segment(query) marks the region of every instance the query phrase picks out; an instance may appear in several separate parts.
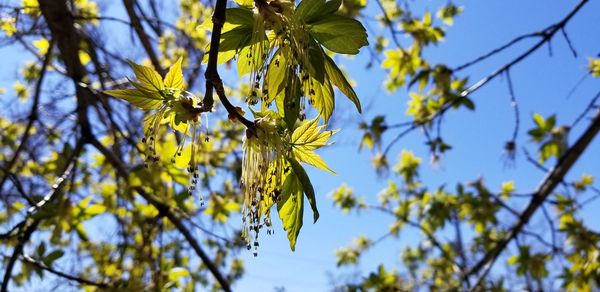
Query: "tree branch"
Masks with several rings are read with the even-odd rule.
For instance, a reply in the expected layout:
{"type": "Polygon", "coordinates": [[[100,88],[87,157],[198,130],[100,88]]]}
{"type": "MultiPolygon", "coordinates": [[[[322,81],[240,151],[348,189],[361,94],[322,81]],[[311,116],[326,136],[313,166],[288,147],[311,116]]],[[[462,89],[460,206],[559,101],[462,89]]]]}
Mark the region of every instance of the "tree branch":
{"type": "Polygon", "coordinates": [[[589,146],[593,139],[600,131],[600,111],[598,111],[591,124],[573,146],[569,148],[563,156],[559,160],[554,168],[550,170],[545,178],[538,187],[525,210],[521,212],[519,219],[510,229],[505,237],[502,239],[489,251],[468,271],[467,275],[471,276],[477,273],[487,265],[493,263],[509,244],[523,229],[537,210],[546,200],[553,191],[557,185],[563,181],[566,174],[580,157],[585,149],[589,146]]]}
{"type": "MultiPolygon", "coordinates": [[[[132,188],[151,204],[176,227],[185,238],[221,286],[222,289],[226,291],[231,291],[229,283],[214,263],[208,256],[194,237],[181,220],[172,210],[170,206],[160,201],[140,187],[132,188]]],[[[128,177],[128,171],[125,166],[118,157],[105,147],[96,139],[95,139],[90,142],[100,153],[102,153],[115,169],[118,175],[126,181],[128,177]]]]}
{"type": "Polygon", "coordinates": [[[105,283],[96,282],[86,279],[67,274],[48,266],[42,262],[36,260],[30,256],[25,254],[22,254],[21,260],[26,263],[31,264],[35,266],[67,280],[74,281],[78,283],[83,285],[94,286],[101,288],[108,288],[109,285],[105,283]]]}
{"type": "Polygon", "coordinates": [[[202,111],[204,112],[211,111],[214,103],[213,93],[213,89],[215,90],[221,102],[229,114],[234,117],[247,127],[250,131],[254,131],[254,122],[246,119],[231,103],[228,99],[225,93],[222,81],[218,73],[217,66],[220,40],[223,24],[225,23],[226,15],[226,4],[227,0],[216,0],[215,10],[212,18],[213,26],[210,45],[208,64],[205,72],[206,86],[206,90],[203,102],[202,111]]]}
{"type": "Polygon", "coordinates": [[[171,209],[168,205],[158,200],[152,195],[146,192],[143,188],[138,186],[133,189],[150,203],[164,216],[174,225],[185,238],[213,275],[224,291],[232,291],[226,278],[221,273],[218,268],[202,248],[195,238],[175,213],[171,209]]]}
{"type": "Polygon", "coordinates": [[[14,266],[18,257],[22,254],[24,246],[29,240],[32,235],[37,229],[43,218],[33,216],[49,202],[53,200],[61,189],[63,183],[71,172],[71,170],[76,163],[79,156],[83,148],[83,141],[80,139],[71,155],[67,158],[65,168],[62,172],[61,176],[57,178],[51,189],[43,199],[35,205],[29,208],[27,212],[27,217],[18,229],[18,241],[6,267],[0,291],[4,292],[8,291],[8,287],[14,266]],[[34,218],[30,222],[30,218],[34,218]]]}
{"type": "Polygon", "coordinates": [[[163,76],[165,75],[165,72],[161,65],[159,60],[153,48],[149,38],[145,32],[142,25],[140,20],[134,8],[135,0],[123,0],[123,2],[130,20],[131,24],[136,32],[141,43],[149,57],[151,62],[156,70],[163,76]]]}
{"type": "MultiPolygon", "coordinates": [[[[523,53],[511,61],[475,83],[468,88],[459,93],[459,97],[445,104],[441,109],[437,111],[427,119],[428,123],[442,116],[450,109],[457,105],[461,100],[479,89],[528,57],[535,52],[546,43],[550,41],[558,31],[565,28],[567,24],[576,14],[589,0],[581,0],[574,9],[569,12],[561,21],[548,27],[540,32],[530,34],[519,37],[513,40],[507,44],[479,58],[464,65],[457,67],[454,72],[461,70],[490,57],[522,40],[522,39],[538,35],[543,38],[523,53]]],[[[412,121],[412,126],[405,131],[397,135],[387,147],[385,153],[404,136],[417,128],[420,124],[412,121]]]]}
{"type": "Polygon", "coordinates": [[[0,182],[0,191],[2,190],[3,186],[7,179],[10,175],[13,167],[19,158],[20,154],[25,147],[30,136],[31,130],[35,121],[38,119],[38,110],[41,94],[41,90],[43,83],[44,78],[46,74],[48,66],[49,66],[53,49],[54,43],[51,39],[51,41],[46,54],[44,58],[39,77],[36,84],[31,110],[28,118],[28,122],[25,128],[21,141],[14,154],[10,161],[3,167],[3,171],[6,172],[1,181],[0,182]]]}
{"type": "Polygon", "coordinates": [[[566,26],[566,25],[572,18],[589,0],[581,0],[569,14],[559,22],[550,26],[541,32],[537,33],[543,38],[526,51],[513,60],[477,82],[467,89],[460,94],[464,97],[474,92],[509,69],[513,66],[519,63],[537,50],[543,45],[551,40],[555,34],[566,26]]]}
{"type": "Polygon", "coordinates": [[[73,81],[76,89],[77,101],[77,115],[82,134],[84,140],[92,135],[91,126],[88,117],[87,111],[89,105],[92,101],[87,89],[81,86],[83,80],[87,73],[79,57],[80,39],[75,29],[75,25],[73,17],[65,3],[67,2],[50,0],[39,0],[39,5],[41,12],[60,51],[61,58],[65,65],[68,75],[73,81]]]}

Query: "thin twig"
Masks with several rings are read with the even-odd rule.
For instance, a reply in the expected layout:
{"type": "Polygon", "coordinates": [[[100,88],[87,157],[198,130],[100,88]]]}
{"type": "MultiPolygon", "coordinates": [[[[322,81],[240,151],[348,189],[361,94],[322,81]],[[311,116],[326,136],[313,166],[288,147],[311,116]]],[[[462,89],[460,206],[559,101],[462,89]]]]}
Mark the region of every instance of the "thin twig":
{"type": "Polygon", "coordinates": [[[564,28],[563,26],[560,30],[568,45],[568,46],[572,53],[574,57],[575,58],[579,57],[569,37],[564,28]]]}
{"type": "Polygon", "coordinates": [[[153,196],[145,191],[142,187],[136,187],[133,189],[137,192],[156,208],[164,216],[175,226],[184,237],[214,276],[224,291],[232,291],[227,280],[221,273],[218,268],[209,257],[192,234],[177,216],[172,212],[170,207],[164,203],[158,200],[153,196]]]}
{"type": "Polygon", "coordinates": [[[65,273],[48,266],[42,262],[37,260],[26,254],[22,254],[21,260],[27,263],[35,266],[51,273],[62,278],[72,281],[76,282],[82,285],[93,286],[101,288],[109,288],[109,285],[105,283],[97,282],[71,275],[65,273]]]}
{"type": "Polygon", "coordinates": [[[26,146],[28,140],[32,131],[31,130],[35,121],[38,119],[38,111],[41,95],[41,91],[45,75],[46,75],[47,69],[50,63],[54,43],[51,39],[48,49],[44,58],[39,77],[37,80],[30,113],[28,118],[28,122],[26,126],[22,137],[20,142],[11,159],[2,169],[6,172],[5,174],[0,182],[0,191],[1,191],[6,180],[9,176],[9,174],[12,170],[13,167],[18,160],[21,152],[23,151],[26,146]]]}
{"type": "Polygon", "coordinates": [[[255,126],[253,122],[245,118],[230,102],[226,96],[222,81],[218,73],[217,66],[218,57],[221,33],[225,21],[227,0],[216,0],[215,10],[212,18],[213,26],[211,38],[208,62],[207,68],[205,72],[206,84],[206,92],[203,100],[202,111],[206,112],[211,111],[214,103],[213,90],[216,92],[221,102],[229,114],[234,117],[247,127],[248,130],[253,131],[255,126]]]}
{"type": "Polygon", "coordinates": [[[162,75],[164,76],[165,72],[161,65],[157,55],[155,52],[153,47],[148,36],[144,30],[139,18],[134,8],[135,0],[123,0],[123,2],[132,25],[142,45],[155,69],[162,75]]]}
{"type": "Polygon", "coordinates": [[[516,142],[519,130],[520,124],[520,116],[518,103],[517,103],[511,76],[510,74],[510,70],[506,70],[506,75],[510,98],[511,106],[514,112],[514,116],[515,122],[513,133],[511,141],[516,142]]]}
{"type": "MultiPolygon", "coordinates": [[[[172,211],[171,207],[157,199],[152,195],[148,193],[141,187],[132,188],[150,203],[178,229],[192,247],[196,253],[225,291],[232,291],[227,280],[222,274],[212,260],[209,258],[200,245],[178,216],[172,211]]],[[[126,179],[128,178],[128,171],[120,159],[109,150],[96,139],[89,141],[100,153],[104,155],[109,162],[115,169],[117,173],[121,178],[126,179]]]]}
{"type": "Polygon", "coordinates": [[[497,48],[477,58],[462,65],[456,67],[452,72],[458,72],[487,59],[499,53],[525,39],[536,37],[542,37],[538,32],[534,33],[531,33],[520,36],[497,48]]]}
{"type": "Polygon", "coordinates": [[[518,221],[509,229],[506,236],[497,242],[495,246],[480,259],[467,273],[468,276],[474,275],[487,265],[492,266],[500,254],[504,251],[507,246],[521,231],[524,228],[540,206],[545,202],[548,197],[554,190],[556,186],[562,182],[566,174],[580,157],[585,149],[588,147],[594,138],[600,131],[600,111],[598,111],[591,124],[573,146],[572,145],[559,160],[554,168],[549,171],[545,179],[543,179],[527,207],[522,211],[518,221]]]}
{"type": "Polygon", "coordinates": [[[77,161],[83,147],[83,139],[80,139],[71,155],[67,158],[65,168],[52,186],[50,191],[46,195],[39,203],[33,206],[28,209],[26,219],[19,229],[18,241],[6,266],[2,283],[0,290],[2,292],[8,291],[8,286],[12,275],[12,271],[18,258],[22,253],[25,245],[29,240],[43,219],[42,217],[34,217],[35,214],[48,203],[56,198],[64,182],[70,173],[72,168],[77,161]],[[35,219],[28,220],[33,217],[35,219]]]}
{"type": "Polygon", "coordinates": [[[385,25],[389,28],[392,39],[396,45],[400,50],[404,51],[404,50],[397,37],[397,33],[393,27],[393,23],[389,17],[385,8],[381,2],[381,0],[377,0],[375,1],[383,14],[385,25]]]}
{"type": "Polygon", "coordinates": [[[563,29],[566,25],[572,18],[589,0],[581,0],[576,6],[566,17],[559,22],[547,28],[541,33],[542,37],[543,38],[526,51],[510,62],[506,64],[489,75],[480,80],[467,89],[460,93],[461,96],[465,97],[474,92],[504,72],[520,62],[536,51],[543,45],[551,40],[556,33],[561,29],[563,29]]]}

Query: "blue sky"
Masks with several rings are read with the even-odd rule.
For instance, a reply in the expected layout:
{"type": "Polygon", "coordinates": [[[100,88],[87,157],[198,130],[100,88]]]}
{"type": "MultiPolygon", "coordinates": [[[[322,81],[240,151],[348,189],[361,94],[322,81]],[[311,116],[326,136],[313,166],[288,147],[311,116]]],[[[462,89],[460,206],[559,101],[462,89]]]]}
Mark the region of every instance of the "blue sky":
{"type": "MultiPolygon", "coordinates": [[[[401,269],[400,252],[406,244],[414,244],[418,239],[416,232],[401,233],[400,240],[387,240],[365,254],[357,267],[336,270],[334,253],[336,248],[349,244],[355,236],[362,235],[377,238],[386,233],[391,222],[386,216],[375,213],[343,214],[332,206],[329,193],[344,183],[353,188],[356,194],[364,196],[368,202],[376,202],[376,194],[387,185],[389,179],[400,181],[395,177],[377,177],[371,166],[371,154],[368,150],[358,151],[361,134],[357,129],[358,122],[371,120],[374,116],[384,114],[390,125],[408,120],[404,113],[408,96],[406,89],[389,94],[384,89],[385,72],[376,65],[368,71],[364,69],[370,55],[365,49],[355,58],[337,57],[339,61],[356,83],[356,90],[366,111],[360,116],[343,96],[337,95],[336,127],[343,129],[335,139],[337,144],[319,153],[337,173],[336,175],[307,167],[316,192],[321,218],[313,225],[311,210],[306,208],[304,224],[295,251],[291,253],[285,234],[277,220],[275,236],[263,236],[258,258],[242,250],[246,266],[246,276],[234,286],[236,291],[273,291],[275,287],[285,286],[286,291],[329,291],[331,278],[358,272],[368,273],[381,263],[392,269],[401,269]]],[[[482,177],[490,188],[498,188],[503,181],[515,180],[518,192],[532,191],[544,175],[526,162],[520,152],[515,168],[506,168],[502,159],[503,144],[511,137],[513,126],[513,113],[510,106],[506,81],[500,77],[471,96],[478,106],[475,112],[463,110],[449,112],[445,118],[444,139],[454,146],[437,167],[430,167],[428,154],[423,135],[417,130],[396,144],[388,160],[393,165],[401,149],[409,149],[424,159],[420,174],[424,182],[435,187],[445,183],[452,187],[455,182],[467,182],[482,177]]],[[[558,112],[558,123],[570,124],[598,90],[599,80],[587,77],[571,97],[566,97],[586,72],[587,58],[600,54],[600,38],[596,37],[597,25],[600,21],[600,1],[592,1],[570,22],[566,29],[579,55],[577,59],[573,57],[562,37],[558,36],[552,40],[553,57],[549,56],[547,46],[541,49],[510,71],[521,111],[521,130],[519,134],[519,145],[534,150],[533,145],[527,142],[526,131],[532,126],[531,114],[537,112],[545,116],[558,112]]],[[[455,1],[466,9],[448,30],[445,40],[436,47],[430,48],[425,53],[431,62],[442,62],[452,67],[459,65],[503,44],[516,36],[536,31],[560,20],[579,1],[541,1],[494,0],[482,1],[455,1]]],[[[533,40],[524,42],[490,60],[461,72],[461,76],[470,76],[471,83],[488,74],[531,46],[533,40]]],[[[570,173],[570,177],[577,178],[584,172],[594,175],[600,174],[600,140],[596,140],[570,173]]],[[[3,60],[4,69],[0,72],[0,87],[10,88],[23,58],[9,58],[18,54],[13,48],[0,49],[8,57],[3,60]]],[[[416,12],[428,10],[434,11],[446,1],[415,1],[410,3],[416,12]]],[[[600,206],[597,202],[588,206],[584,213],[587,219],[594,221],[599,218],[590,211],[600,206]]],[[[586,123],[582,122],[571,134],[571,142],[575,140],[586,123]]],[[[117,42],[126,43],[131,41],[126,33],[117,42]]],[[[384,136],[384,146],[395,134],[391,132],[384,136]]],[[[372,16],[380,11],[369,7],[366,13],[372,16]]],[[[519,209],[525,205],[524,201],[513,206],[519,209]]],[[[235,83],[234,76],[226,73],[231,82],[235,83]]],[[[372,23],[374,29],[384,29],[372,23]]]]}

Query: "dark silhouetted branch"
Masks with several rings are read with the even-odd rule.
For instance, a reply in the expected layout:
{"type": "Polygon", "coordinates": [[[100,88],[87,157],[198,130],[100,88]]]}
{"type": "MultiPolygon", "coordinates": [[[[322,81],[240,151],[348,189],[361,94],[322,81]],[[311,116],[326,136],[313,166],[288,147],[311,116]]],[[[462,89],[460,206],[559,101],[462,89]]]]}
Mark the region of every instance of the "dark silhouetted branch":
{"type": "Polygon", "coordinates": [[[23,254],[21,260],[27,263],[42,269],[51,273],[59,277],[72,281],[76,282],[82,285],[93,286],[101,288],[107,288],[110,286],[105,283],[96,282],[86,279],[67,274],[63,272],[57,270],[27,255],[23,254]]]}
{"type": "Polygon", "coordinates": [[[165,72],[161,65],[157,55],[154,50],[150,41],[150,39],[146,33],[138,16],[134,8],[135,0],[123,0],[123,2],[130,20],[131,24],[135,31],[144,49],[148,55],[152,64],[157,71],[163,76],[165,75],[165,72]]]}
{"type": "MultiPolygon", "coordinates": [[[[134,187],[134,190],[147,200],[151,204],[176,227],[185,238],[221,286],[224,291],[231,291],[229,283],[212,260],[208,256],[194,237],[181,220],[179,216],[177,216],[170,206],[157,199],[152,195],[148,193],[141,187],[134,187]]],[[[118,175],[126,181],[128,177],[128,171],[125,166],[118,157],[105,147],[96,139],[89,141],[100,153],[104,155],[109,162],[115,169],[118,175]]]]}
{"type": "Polygon", "coordinates": [[[6,266],[0,291],[4,292],[8,291],[8,287],[14,266],[18,258],[22,253],[25,245],[29,240],[43,219],[44,218],[33,216],[49,202],[55,199],[61,189],[64,182],[71,172],[71,170],[76,163],[84,145],[82,139],[80,139],[71,155],[66,160],[65,168],[52,186],[51,189],[42,200],[35,205],[29,208],[27,212],[27,217],[18,229],[18,241],[6,266]]]}
{"type": "Polygon", "coordinates": [[[572,18],[589,0],[581,0],[569,14],[559,22],[550,26],[538,34],[543,38],[536,43],[526,51],[511,61],[484,78],[480,80],[464,91],[460,95],[464,97],[474,92],[504,72],[508,70],[513,66],[519,63],[536,51],[546,43],[550,41],[556,33],[565,27],[572,18]]]}
{"type": "Polygon", "coordinates": [[[152,195],[144,191],[143,187],[135,187],[134,189],[152,205],[175,226],[184,237],[213,275],[224,291],[232,291],[227,280],[214,263],[202,248],[196,239],[179,218],[171,209],[168,205],[158,200],[152,195]]]}
{"type": "Polygon", "coordinates": [[[33,126],[35,122],[38,118],[38,109],[41,96],[41,90],[44,78],[46,74],[51,59],[53,48],[53,41],[50,41],[50,45],[44,58],[39,77],[37,81],[33,98],[33,101],[27,124],[20,142],[14,154],[11,159],[3,168],[3,172],[5,172],[0,183],[0,191],[1,191],[7,179],[11,173],[13,167],[18,160],[21,152],[23,151],[26,146],[28,140],[33,126]]]}
{"type": "Polygon", "coordinates": [[[202,111],[211,111],[214,103],[213,90],[216,92],[221,102],[229,114],[234,117],[250,130],[254,131],[254,122],[246,119],[231,103],[228,99],[225,93],[222,81],[218,73],[217,66],[220,40],[223,24],[225,23],[226,9],[226,4],[227,0],[216,0],[215,10],[212,18],[213,26],[211,37],[209,55],[207,68],[205,72],[206,84],[206,90],[203,102],[202,111]]]}
{"type": "Polygon", "coordinates": [[[554,191],[555,187],[563,181],[566,174],[580,157],[584,151],[590,144],[595,136],[600,132],[600,111],[598,111],[591,124],[573,146],[572,145],[559,160],[553,169],[552,168],[536,190],[535,193],[527,207],[521,213],[517,222],[509,230],[506,236],[497,242],[495,246],[489,251],[468,271],[467,275],[471,276],[476,274],[488,265],[492,265],[509,244],[523,229],[538,209],[546,200],[550,194],[554,191]]]}

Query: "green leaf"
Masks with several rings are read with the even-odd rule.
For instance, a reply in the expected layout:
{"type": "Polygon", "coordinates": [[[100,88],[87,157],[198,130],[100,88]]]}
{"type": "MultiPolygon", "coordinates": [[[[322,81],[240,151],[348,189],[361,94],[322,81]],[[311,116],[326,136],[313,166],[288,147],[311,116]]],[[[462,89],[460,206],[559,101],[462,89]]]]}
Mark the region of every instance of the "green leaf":
{"type": "Polygon", "coordinates": [[[337,12],[342,3],[342,0],[335,0],[326,2],[323,0],[305,0],[300,2],[296,9],[296,15],[306,23],[310,24],[315,21],[326,15],[329,15],[337,12]]]}
{"type": "Polygon", "coordinates": [[[325,126],[318,126],[318,118],[316,118],[311,120],[303,122],[299,127],[295,129],[293,133],[292,132],[291,143],[292,147],[301,147],[305,148],[309,150],[314,150],[331,144],[326,142],[331,138],[331,136],[337,132],[337,130],[327,131],[320,132],[325,126]]]}
{"type": "Polygon", "coordinates": [[[545,119],[539,114],[538,113],[534,113],[533,118],[535,123],[537,124],[538,128],[543,129],[545,128],[545,119]]]}
{"type": "MultiPolygon", "coordinates": [[[[220,64],[224,63],[230,60],[243,48],[250,42],[252,33],[252,26],[239,26],[227,31],[222,33],[220,42],[219,47],[219,53],[217,59],[217,63],[220,64]]],[[[207,63],[209,55],[210,54],[206,53],[203,58],[202,63],[207,63]]],[[[211,46],[207,46],[206,52],[209,52],[211,46]]]]}
{"type": "Polygon", "coordinates": [[[321,18],[311,25],[311,34],[325,47],[333,52],[347,54],[358,54],[361,47],[368,45],[367,34],[365,29],[360,22],[354,19],[339,15],[332,14],[321,18]]]}
{"type": "Polygon", "coordinates": [[[303,189],[301,184],[296,175],[292,172],[285,179],[282,189],[281,198],[277,203],[277,208],[280,219],[281,219],[284,230],[287,231],[287,235],[290,245],[291,250],[294,251],[298,235],[303,224],[303,214],[304,208],[303,199],[303,189]]]}
{"type": "Polygon", "coordinates": [[[473,101],[467,97],[465,96],[460,99],[460,103],[466,107],[468,109],[473,111],[474,109],[475,111],[475,105],[473,101]]]}
{"type": "Polygon", "coordinates": [[[60,258],[64,255],[64,251],[62,250],[54,250],[43,258],[43,263],[47,266],[51,266],[54,261],[60,258]]]}
{"type": "Polygon", "coordinates": [[[181,90],[184,88],[184,79],[181,67],[182,59],[183,58],[179,58],[170,68],[164,79],[164,85],[165,87],[174,89],[181,90]]]}
{"type": "Polygon", "coordinates": [[[321,47],[315,40],[312,36],[310,39],[309,51],[308,52],[309,60],[307,66],[307,70],[310,76],[314,78],[323,84],[325,77],[325,62],[323,49],[321,47]]]}
{"type": "Polygon", "coordinates": [[[283,116],[286,123],[288,129],[293,129],[299,115],[300,104],[301,90],[301,82],[295,74],[288,74],[289,78],[287,83],[288,85],[283,95],[276,98],[283,101],[278,107],[283,106],[283,111],[279,108],[280,115],[283,112],[283,116]]]}
{"type": "Polygon", "coordinates": [[[297,177],[299,181],[302,186],[303,191],[307,198],[311,207],[313,214],[314,223],[316,223],[319,217],[319,213],[317,207],[314,189],[309,179],[309,178],[304,169],[294,158],[288,160],[293,171],[297,177]]]}
{"type": "Polygon", "coordinates": [[[228,8],[226,11],[226,22],[231,24],[238,25],[243,25],[252,27],[254,24],[254,20],[253,11],[250,9],[242,7],[237,7],[235,8],[228,8]]]}
{"type": "Polygon", "coordinates": [[[98,204],[94,204],[89,206],[85,209],[85,214],[93,216],[104,213],[106,210],[107,209],[106,206],[98,204]]]}
{"type": "Polygon", "coordinates": [[[324,117],[324,122],[328,123],[330,117],[333,112],[335,105],[334,95],[332,87],[329,81],[325,79],[323,83],[311,77],[310,79],[313,86],[312,91],[310,96],[312,104],[318,109],[320,116],[324,117]]]}
{"type": "Polygon", "coordinates": [[[253,3],[254,3],[253,0],[235,0],[233,1],[242,6],[251,7],[252,7],[253,3]]]}
{"type": "Polygon", "coordinates": [[[301,124],[292,134],[291,140],[293,145],[294,144],[300,144],[300,143],[304,144],[305,141],[309,140],[310,137],[314,135],[317,127],[318,121],[318,119],[311,119],[313,120],[306,121],[301,124]]]}
{"type": "MultiPolygon", "coordinates": [[[[244,26],[249,27],[247,28],[252,29],[254,22],[253,11],[252,13],[253,0],[249,0],[250,7],[242,7],[230,8],[226,9],[226,20],[221,30],[222,33],[225,33],[237,27],[244,26]]],[[[196,29],[199,30],[211,31],[214,24],[211,17],[206,17],[204,20],[196,29]]]]}
{"type": "Polygon", "coordinates": [[[267,97],[268,95],[267,103],[271,103],[286,87],[288,78],[286,78],[288,70],[287,66],[288,58],[290,50],[289,47],[284,47],[276,51],[270,63],[264,80],[265,84],[268,89],[267,97]]]}
{"type": "Polygon", "coordinates": [[[159,99],[154,96],[148,96],[148,94],[137,89],[123,89],[119,90],[108,90],[103,92],[114,97],[123,99],[129,102],[133,105],[142,109],[147,110],[156,109],[162,104],[163,100],[159,99]]]}
{"type": "Polygon", "coordinates": [[[556,141],[551,140],[543,144],[540,148],[540,156],[539,160],[541,163],[545,163],[549,158],[554,157],[559,158],[561,154],[561,148],[558,142],[556,141]]]}
{"type": "Polygon", "coordinates": [[[311,20],[320,15],[325,4],[325,0],[303,0],[297,5],[295,12],[296,16],[303,20],[306,23],[310,23],[311,20]]]}
{"type": "Polygon", "coordinates": [[[160,92],[164,87],[163,80],[159,73],[152,68],[136,64],[130,60],[127,61],[133,69],[137,79],[142,87],[150,92],[160,92]]]}
{"type": "Polygon", "coordinates": [[[323,15],[332,14],[338,11],[341,6],[342,2],[342,0],[331,0],[333,1],[327,1],[323,9],[323,15]]]}
{"type": "Polygon", "coordinates": [[[40,257],[41,257],[45,254],[46,248],[45,242],[43,240],[38,246],[36,250],[37,255],[40,257]]]}
{"type": "Polygon", "coordinates": [[[266,53],[268,50],[269,42],[265,36],[262,47],[257,43],[245,45],[239,52],[237,65],[238,75],[241,77],[249,73],[253,70],[258,71],[265,61],[266,53]]]}
{"type": "Polygon", "coordinates": [[[327,74],[329,80],[345,95],[354,103],[359,113],[363,112],[362,111],[360,101],[357,96],[354,90],[347,80],[344,75],[334,62],[329,56],[325,55],[325,70],[327,74]]]}
{"type": "Polygon", "coordinates": [[[244,46],[248,45],[251,39],[252,31],[252,27],[240,26],[242,27],[237,27],[221,35],[221,39],[219,47],[219,52],[224,52],[234,50],[232,51],[237,51],[244,47],[244,46]]]}
{"type": "Polygon", "coordinates": [[[161,95],[161,91],[157,91],[152,87],[139,82],[137,82],[128,78],[130,84],[131,84],[138,90],[144,94],[148,98],[157,99],[161,100],[165,98],[161,95]]]}
{"type": "Polygon", "coordinates": [[[178,281],[179,278],[184,277],[190,276],[190,272],[185,268],[181,267],[175,267],[170,270],[168,274],[168,279],[171,281],[178,281]]]}
{"type": "Polygon", "coordinates": [[[178,120],[175,112],[172,112],[169,116],[169,123],[172,129],[179,132],[183,133],[190,137],[191,137],[191,133],[189,129],[189,125],[188,122],[178,120]]]}
{"type": "Polygon", "coordinates": [[[327,164],[323,161],[321,157],[317,154],[304,148],[293,148],[292,151],[296,159],[302,162],[304,162],[317,168],[328,171],[334,174],[335,174],[335,172],[329,168],[327,164]]]}

